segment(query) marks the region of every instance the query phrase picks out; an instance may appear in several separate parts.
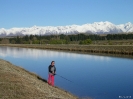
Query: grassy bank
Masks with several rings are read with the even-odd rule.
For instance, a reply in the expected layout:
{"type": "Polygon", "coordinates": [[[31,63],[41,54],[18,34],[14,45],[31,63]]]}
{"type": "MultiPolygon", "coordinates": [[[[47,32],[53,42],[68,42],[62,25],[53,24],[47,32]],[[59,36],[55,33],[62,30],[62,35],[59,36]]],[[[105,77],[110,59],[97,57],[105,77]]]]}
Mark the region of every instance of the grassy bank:
{"type": "Polygon", "coordinates": [[[33,73],[31,73],[20,67],[14,65],[6,61],[0,59],[0,99],[77,99],[77,97],[57,87],[53,87],[49,85],[48,85],[46,80],[33,73]]]}
{"type": "Polygon", "coordinates": [[[64,45],[63,44],[59,45],[48,45],[42,44],[44,45],[37,44],[39,45],[29,44],[1,44],[1,46],[6,46],[17,47],[32,48],[44,49],[57,50],[73,51],[83,52],[96,53],[112,54],[118,54],[125,55],[129,55],[133,56],[133,45],[79,45],[75,44],[71,45],[73,44],[69,45],[70,44],[66,45],[68,44],[64,45]]]}

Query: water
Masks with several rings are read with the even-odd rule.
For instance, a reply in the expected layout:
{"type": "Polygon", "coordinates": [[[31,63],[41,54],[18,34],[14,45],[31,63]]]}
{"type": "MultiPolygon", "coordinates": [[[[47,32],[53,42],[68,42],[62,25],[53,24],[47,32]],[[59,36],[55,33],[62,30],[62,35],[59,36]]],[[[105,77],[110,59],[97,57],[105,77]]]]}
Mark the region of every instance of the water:
{"type": "Polygon", "coordinates": [[[47,79],[48,75],[48,67],[53,59],[55,61],[55,65],[57,69],[57,74],[58,74],[73,82],[70,82],[58,76],[55,76],[55,85],[72,93],[80,97],[90,97],[96,99],[112,99],[133,98],[133,59],[120,58],[104,56],[93,55],[85,54],[79,54],[67,52],[52,51],[48,50],[34,49],[25,48],[5,47],[0,47],[0,58],[9,61],[14,64],[22,67],[29,71],[33,72],[41,76],[42,78],[47,79]]]}

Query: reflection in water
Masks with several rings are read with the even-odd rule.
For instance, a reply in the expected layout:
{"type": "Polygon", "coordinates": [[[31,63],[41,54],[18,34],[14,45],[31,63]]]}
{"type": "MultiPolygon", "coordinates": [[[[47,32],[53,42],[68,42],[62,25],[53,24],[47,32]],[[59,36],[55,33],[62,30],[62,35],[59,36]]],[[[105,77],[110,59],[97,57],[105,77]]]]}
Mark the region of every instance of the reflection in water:
{"type": "Polygon", "coordinates": [[[21,66],[29,71],[34,72],[42,77],[42,78],[47,79],[48,75],[47,76],[48,67],[51,61],[55,59],[55,64],[57,69],[57,73],[62,76],[73,82],[73,83],[67,81],[57,76],[55,76],[55,85],[64,89],[78,96],[83,97],[87,96],[88,97],[92,97],[96,99],[118,99],[119,96],[123,96],[127,95],[129,96],[133,96],[133,84],[132,86],[133,81],[132,77],[133,73],[133,65],[132,67],[133,62],[132,60],[124,58],[109,57],[85,54],[79,54],[67,52],[63,52],[46,50],[35,49],[25,48],[5,47],[0,47],[0,58],[7,60],[16,65],[21,66]]]}
{"type": "Polygon", "coordinates": [[[37,59],[41,57],[42,58],[46,57],[49,58],[57,57],[57,58],[59,57],[64,58],[62,57],[69,58],[74,58],[72,59],[81,58],[88,59],[99,60],[103,61],[106,60],[106,61],[108,60],[109,62],[110,58],[108,57],[100,56],[88,55],[82,54],[82,57],[81,54],[72,53],[64,52],[53,51],[45,50],[31,49],[29,48],[25,49],[27,48],[23,48],[7,47],[1,47],[0,50],[0,56],[4,57],[11,56],[15,58],[26,58],[37,59]]]}

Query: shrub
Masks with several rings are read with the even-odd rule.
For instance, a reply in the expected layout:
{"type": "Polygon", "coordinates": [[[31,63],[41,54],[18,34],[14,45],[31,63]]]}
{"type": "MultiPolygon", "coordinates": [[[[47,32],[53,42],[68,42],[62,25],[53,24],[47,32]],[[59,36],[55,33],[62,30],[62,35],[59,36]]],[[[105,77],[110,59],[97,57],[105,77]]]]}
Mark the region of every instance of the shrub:
{"type": "Polygon", "coordinates": [[[85,39],[87,40],[80,41],[79,44],[82,44],[87,45],[92,43],[91,39],[85,39]]]}

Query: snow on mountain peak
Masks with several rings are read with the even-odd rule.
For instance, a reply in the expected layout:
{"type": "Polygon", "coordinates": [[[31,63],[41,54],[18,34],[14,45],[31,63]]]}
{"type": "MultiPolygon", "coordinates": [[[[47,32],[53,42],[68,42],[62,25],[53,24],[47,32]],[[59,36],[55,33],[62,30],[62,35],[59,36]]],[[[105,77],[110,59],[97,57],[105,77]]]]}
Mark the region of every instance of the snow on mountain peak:
{"type": "Polygon", "coordinates": [[[125,24],[116,25],[112,23],[107,21],[103,22],[102,21],[100,22],[96,22],[89,24],[91,23],[80,25],[75,25],[59,26],[45,26],[45,27],[33,25],[35,26],[28,28],[15,28],[7,29],[1,28],[0,31],[0,36],[1,36],[5,35],[3,36],[16,35],[31,35],[29,34],[36,35],[44,35],[48,34],[46,35],[57,34],[72,34],[83,33],[100,34],[118,33],[124,33],[133,32],[133,24],[130,22],[129,22],[125,24]]]}

